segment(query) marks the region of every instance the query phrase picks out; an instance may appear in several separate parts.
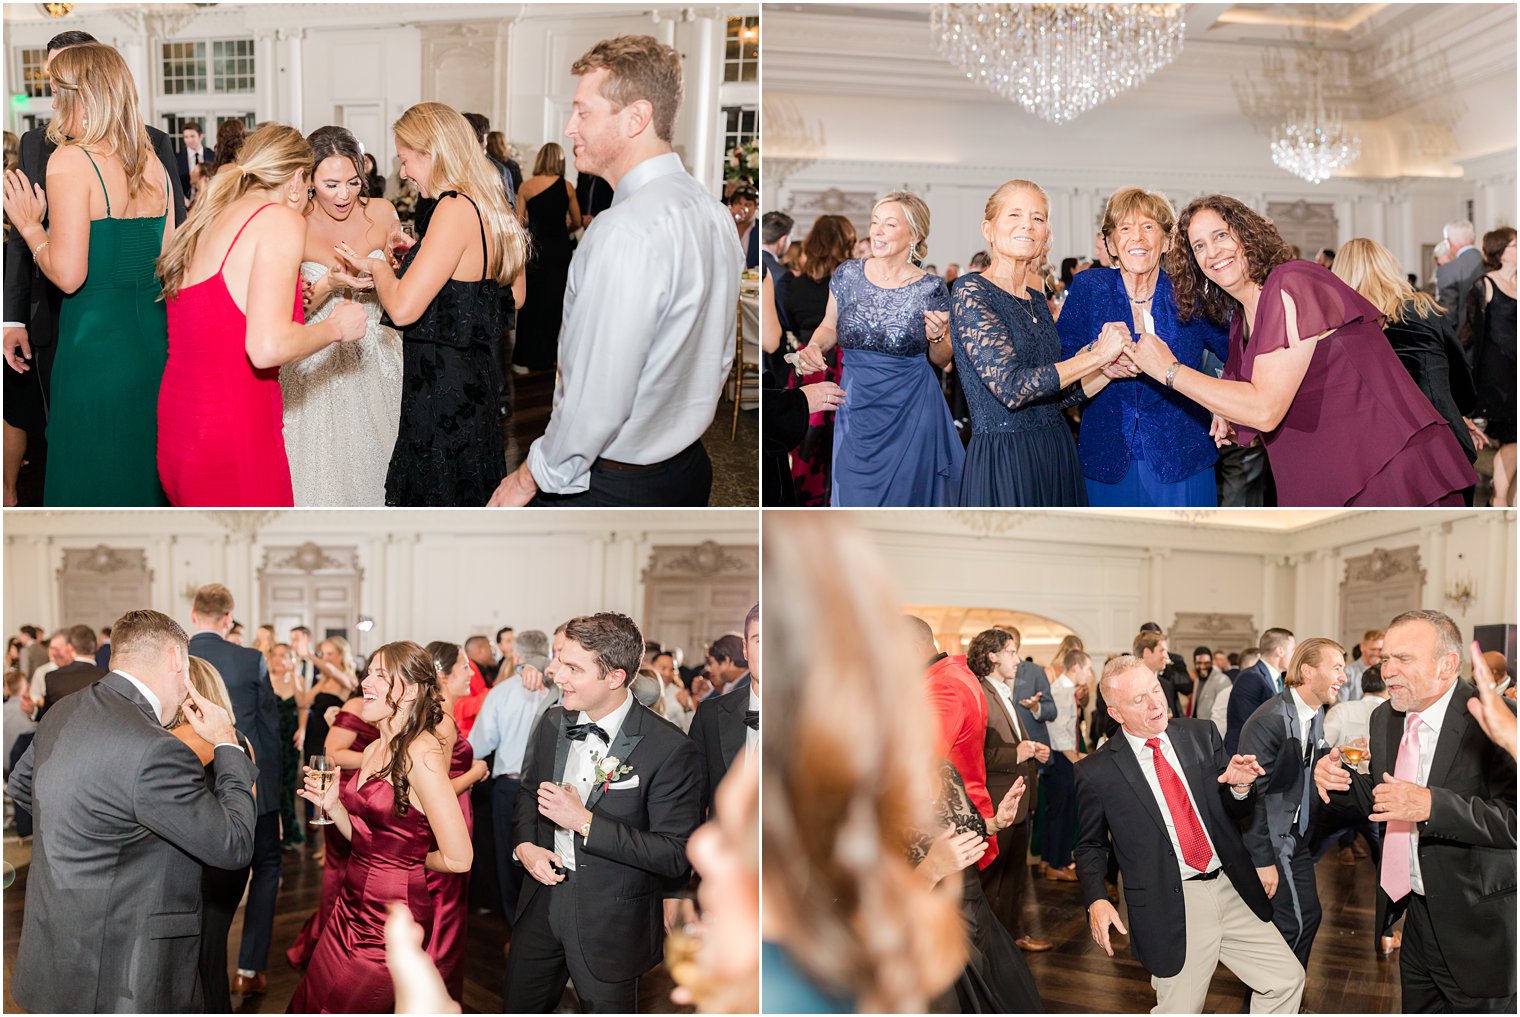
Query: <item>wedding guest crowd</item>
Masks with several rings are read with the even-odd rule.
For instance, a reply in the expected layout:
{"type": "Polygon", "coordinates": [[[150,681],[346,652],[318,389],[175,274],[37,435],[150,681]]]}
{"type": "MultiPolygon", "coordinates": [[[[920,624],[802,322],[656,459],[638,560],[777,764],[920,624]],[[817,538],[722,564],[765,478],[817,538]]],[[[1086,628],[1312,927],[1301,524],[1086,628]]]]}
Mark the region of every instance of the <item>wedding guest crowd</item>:
{"type": "Polygon", "coordinates": [[[16,480],[32,436],[46,436],[42,500],[47,506],[192,506],[580,504],[707,505],[713,478],[701,438],[711,421],[734,354],[735,307],[743,257],[733,219],[688,173],[670,144],[684,89],[679,54],[648,36],[623,36],[598,43],[570,68],[580,81],[566,130],[581,177],[598,173],[617,193],[593,218],[565,179],[565,154],[553,141],[543,145],[529,180],[490,153],[489,122],[436,102],[417,103],[391,125],[402,176],[422,204],[407,224],[377,190],[374,162],[348,130],[222,121],[210,146],[198,121],[183,124],[181,152],[143,121],[136,84],[121,54],[80,31],[52,39],[45,68],[57,111],[46,128],[27,132],[5,177],[6,504],[16,503],[16,480]],[[510,476],[504,438],[506,344],[521,309],[515,364],[558,374],[547,431],[510,476]]]}
{"type": "MultiPolygon", "coordinates": [[[[735,634],[718,638],[703,668],[669,677],[688,704],[705,690],[691,738],[666,711],[659,677],[647,704],[631,693],[645,655],[671,662],[682,651],[648,642],[624,614],[600,613],[569,619],[553,632],[500,629],[496,645],[472,635],[493,680],[471,725],[457,721],[480,668],[454,641],[391,642],[358,660],[337,633],[315,644],[304,625],[263,649],[232,643],[233,599],[225,585],[197,589],[190,611],[193,636],[157,611],[135,611],[114,623],[109,672],[94,666],[95,632],[83,624],[66,630],[34,700],[17,667],[7,682],[6,734],[20,742],[9,789],[20,821],[36,819],[21,952],[35,971],[14,986],[27,1008],[82,1012],[141,1010],[223,1012],[270,991],[267,964],[281,879],[325,824],[321,904],[286,953],[303,975],[290,1012],[392,1012],[400,990],[386,970],[385,925],[396,899],[421,929],[419,943],[450,1000],[464,998],[472,873],[491,867],[510,934],[503,1007],[514,1012],[554,1012],[569,979],[581,1006],[596,1012],[633,1012],[639,978],[662,960],[663,930],[692,922],[687,887],[693,865],[752,896],[745,908],[701,893],[696,966],[727,970],[725,985],[686,967],[673,971],[682,999],[712,1009],[755,1010],[758,957],[753,952],[758,894],[755,835],[752,756],[758,751],[760,622],[757,604],[735,634]],[[65,890],[83,880],[129,878],[145,897],[129,920],[118,895],[85,902],[65,890]],[[174,947],[155,954],[153,964],[125,964],[110,944],[131,942],[142,913],[174,947]],[[229,964],[228,937],[245,893],[238,957],[229,964]],[[485,816],[471,788],[489,779],[485,816]],[[707,820],[704,862],[693,832],[707,820]]],[[[491,984],[500,969],[473,974],[491,984]]]]}
{"type": "MultiPolygon", "coordinates": [[[[1130,651],[1110,655],[1098,674],[1079,637],[1067,637],[1048,669],[1021,658],[1018,632],[997,626],[952,646],[923,619],[898,615],[880,560],[847,522],[818,513],[790,517],[765,545],[767,577],[786,593],[771,621],[773,680],[775,750],[765,772],[765,1009],[792,1012],[1040,1012],[1041,966],[1032,977],[1022,955],[1052,949],[1044,938],[1063,891],[1085,909],[1090,938],[1110,957],[1126,948],[1149,977],[1157,1012],[1203,1013],[1217,966],[1231,970],[1247,990],[1243,1011],[1298,1013],[1307,993],[1326,992],[1310,978],[1310,958],[1325,909],[1314,862],[1346,818],[1374,829],[1373,870],[1357,911],[1339,919],[1363,925],[1367,954],[1399,952],[1402,1012],[1512,1012],[1515,998],[1515,917],[1509,892],[1515,873],[1514,715],[1476,643],[1464,651],[1456,623],[1439,611],[1405,611],[1367,639],[1383,652],[1361,675],[1365,696],[1342,703],[1348,655],[1335,640],[1267,629],[1262,659],[1233,676],[1217,668],[1212,647],[1194,649],[1192,674],[1169,651],[1165,632],[1147,622],[1130,651]],[[1231,747],[1213,705],[1226,696],[1246,713],[1231,747]],[[1047,880],[1076,885],[1027,899],[1034,853],[1047,880]],[[1101,730],[1078,723],[1085,703],[1112,722],[1101,730]],[[1349,750],[1371,755],[1370,768],[1341,761],[1349,750]],[[1063,787],[1056,760],[1074,770],[1074,787],[1063,787]],[[840,701],[852,704],[848,728],[837,724],[840,701]],[[1060,826],[1068,800],[1076,828],[1060,826]],[[961,923],[946,914],[958,902],[961,923]]],[[[1097,984],[1082,991],[1089,1009],[1110,1008],[1097,984]]]]}
{"type": "Polygon", "coordinates": [[[792,473],[792,489],[772,484],[770,504],[1026,506],[1471,505],[1485,480],[1493,505],[1514,504],[1515,231],[1503,226],[1477,241],[1471,223],[1449,223],[1437,297],[1416,290],[1387,248],[1362,237],[1303,261],[1268,219],[1227,194],[1198,197],[1178,214],[1164,195],[1135,186],[1120,187],[1107,201],[1092,258],[1066,258],[1058,280],[1047,256],[1051,232],[1049,199],[1034,181],[1014,179],[988,198],[981,229],[987,245],[966,271],[938,275],[924,262],[930,215],[921,198],[905,191],[887,195],[873,209],[871,238],[839,237],[840,261],[821,256],[837,217],[821,216],[807,236],[799,270],[767,266],[772,298],[762,301],[775,388],[837,381],[843,393],[808,399],[813,418],[803,425],[800,399],[767,415],[765,436],[774,474],[792,473]],[[808,295],[826,278],[830,293],[821,317],[808,311],[808,295]],[[949,307],[949,329],[941,336],[936,314],[949,307]]]}

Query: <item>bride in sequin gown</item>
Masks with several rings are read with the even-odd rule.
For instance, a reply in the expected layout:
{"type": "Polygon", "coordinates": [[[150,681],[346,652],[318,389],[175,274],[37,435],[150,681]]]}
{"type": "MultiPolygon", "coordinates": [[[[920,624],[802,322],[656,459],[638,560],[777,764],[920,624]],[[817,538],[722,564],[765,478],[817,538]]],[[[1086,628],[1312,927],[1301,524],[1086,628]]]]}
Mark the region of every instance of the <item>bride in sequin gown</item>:
{"type": "Polygon", "coordinates": [[[383,199],[361,197],[362,159],[354,135],[340,127],[323,127],[309,137],[314,151],[313,192],[301,278],[315,298],[306,308],[307,323],[319,321],[329,314],[342,294],[357,299],[368,315],[366,334],[359,341],[328,349],[281,368],[285,439],[296,506],[383,506],[385,477],[399,426],[402,376],[402,344],[399,332],[381,322],[383,312],[372,290],[344,291],[341,275],[328,278],[337,259],[331,248],[340,240],[383,257],[387,238],[399,220],[393,206],[383,199]]]}

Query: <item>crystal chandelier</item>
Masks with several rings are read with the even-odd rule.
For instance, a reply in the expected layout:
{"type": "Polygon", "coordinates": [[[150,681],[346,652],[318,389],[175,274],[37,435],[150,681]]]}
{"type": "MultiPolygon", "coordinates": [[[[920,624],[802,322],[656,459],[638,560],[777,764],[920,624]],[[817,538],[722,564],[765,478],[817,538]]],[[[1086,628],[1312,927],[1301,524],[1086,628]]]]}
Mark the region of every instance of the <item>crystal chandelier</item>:
{"type": "Polygon", "coordinates": [[[1360,153],[1360,142],[1357,136],[1346,129],[1338,117],[1326,115],[1318,64],[1316,60],[1311,71],[1311,101],[1308,111],[1301,115],[1292,115],[1273,132],[1270,148],[1273,162],[1280,168],[1314,184],[1320,183],[1356,160],[1360,153]]]}
{"type": "Polygon", "coordinates": [[[937,49],[973,80],[1049,122],[1061,124],[1139,84],[1180,55],[1185,27],[1181,4],[1025,4],[973,3],[931,5],[931,30],[937,49]]]}

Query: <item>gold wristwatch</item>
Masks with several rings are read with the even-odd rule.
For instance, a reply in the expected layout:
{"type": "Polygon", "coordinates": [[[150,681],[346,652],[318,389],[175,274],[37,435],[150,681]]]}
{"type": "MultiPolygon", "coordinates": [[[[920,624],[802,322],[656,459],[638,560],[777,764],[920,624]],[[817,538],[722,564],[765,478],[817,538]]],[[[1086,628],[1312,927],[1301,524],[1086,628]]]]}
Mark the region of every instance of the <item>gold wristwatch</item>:
{"type": "Polygon", "coordinates": [[[582,824],[578,831],[579,834],[583,840],[589,839],[589,833],[591,826],[591,818],[588,818],[586,822],[582,824]]]}

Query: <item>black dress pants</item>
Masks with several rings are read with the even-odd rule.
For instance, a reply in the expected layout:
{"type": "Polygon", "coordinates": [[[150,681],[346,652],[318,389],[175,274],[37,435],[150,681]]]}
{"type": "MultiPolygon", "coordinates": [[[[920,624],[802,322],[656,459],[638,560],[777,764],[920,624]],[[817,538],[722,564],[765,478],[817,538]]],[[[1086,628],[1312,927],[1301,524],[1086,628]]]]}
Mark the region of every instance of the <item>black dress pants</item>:
{"type": "Polygon", "coordinates": [[[1305,969],[1322,916],[1315,877],[1314,864],[1307,839],[1294,834],[1291,854],[1280,853],[1277,862],[1279,884],[1271,901],[1273,909],[1273,923],[1305,969]]]}
{"type": "Polygon", "coordinates": [[[239,968],[258,972],[266,969],[271,941],[282,865],[280,838],[280,811],[276,808],[257,817],[255,831],[250,881],[238,962],[239,968]]]}
{"type": "Polygon", "coordinates": [[[1024,935],[1021,918],[1023,902],[1027,892],[1029,876],[1028,853],[1030,837],[1030,824],[1027,819],[1002,830],[997,833],[998,856],[979,873],[989,908],[1015,941],[1024,935]]]}
{"type": "Polygon", "coordinates": [[[523,879],[527,877],[523,868],[513,857],[516,841],[513,831],[513,816],[521,785],[520,779],[503,775],[494,779],[492,791],[492,815],[497,873],[503,917],[511,929],[515,926],[518,901],[523,879]]]}
{"type": "Polygon", "coordinates": [[[516,1014],[551,1013],[557,1008],[568,974],[586,1013],[636,1013],[638,977],[613,983],[601,980],[592,973],[575,928],[575,872],[567,871],[565,881],[551,886],[539,885],[513,929],[508,956],[503,1011],[516,1014]]]}
{"type": "MultiPolygon", "coordinates": [[[[1448,1013],[1452,1012],[1510,1014],[1516,1013],[1516,997],[1513,993],[1506,997],[1474,997],[1463,992],[1458,986],[1435,936],[1426,899],[1423,895],[1411,893],[1406,914],[1400,957],[1401,1011],[1405,1013],[1448,1013]]],[[[1475,963],[1471,958],[1456,956],[1458,963],[1475,963]]]]}
{"type": "Polygon", "coordinates": [[[563,495],[540,493],[530,503],[537,507],[707,507],[712,484],[712,465],[700,439],[672,458],[649,466],[630,468],[592,466],[589,490],[579,494],[563,495]]]}

